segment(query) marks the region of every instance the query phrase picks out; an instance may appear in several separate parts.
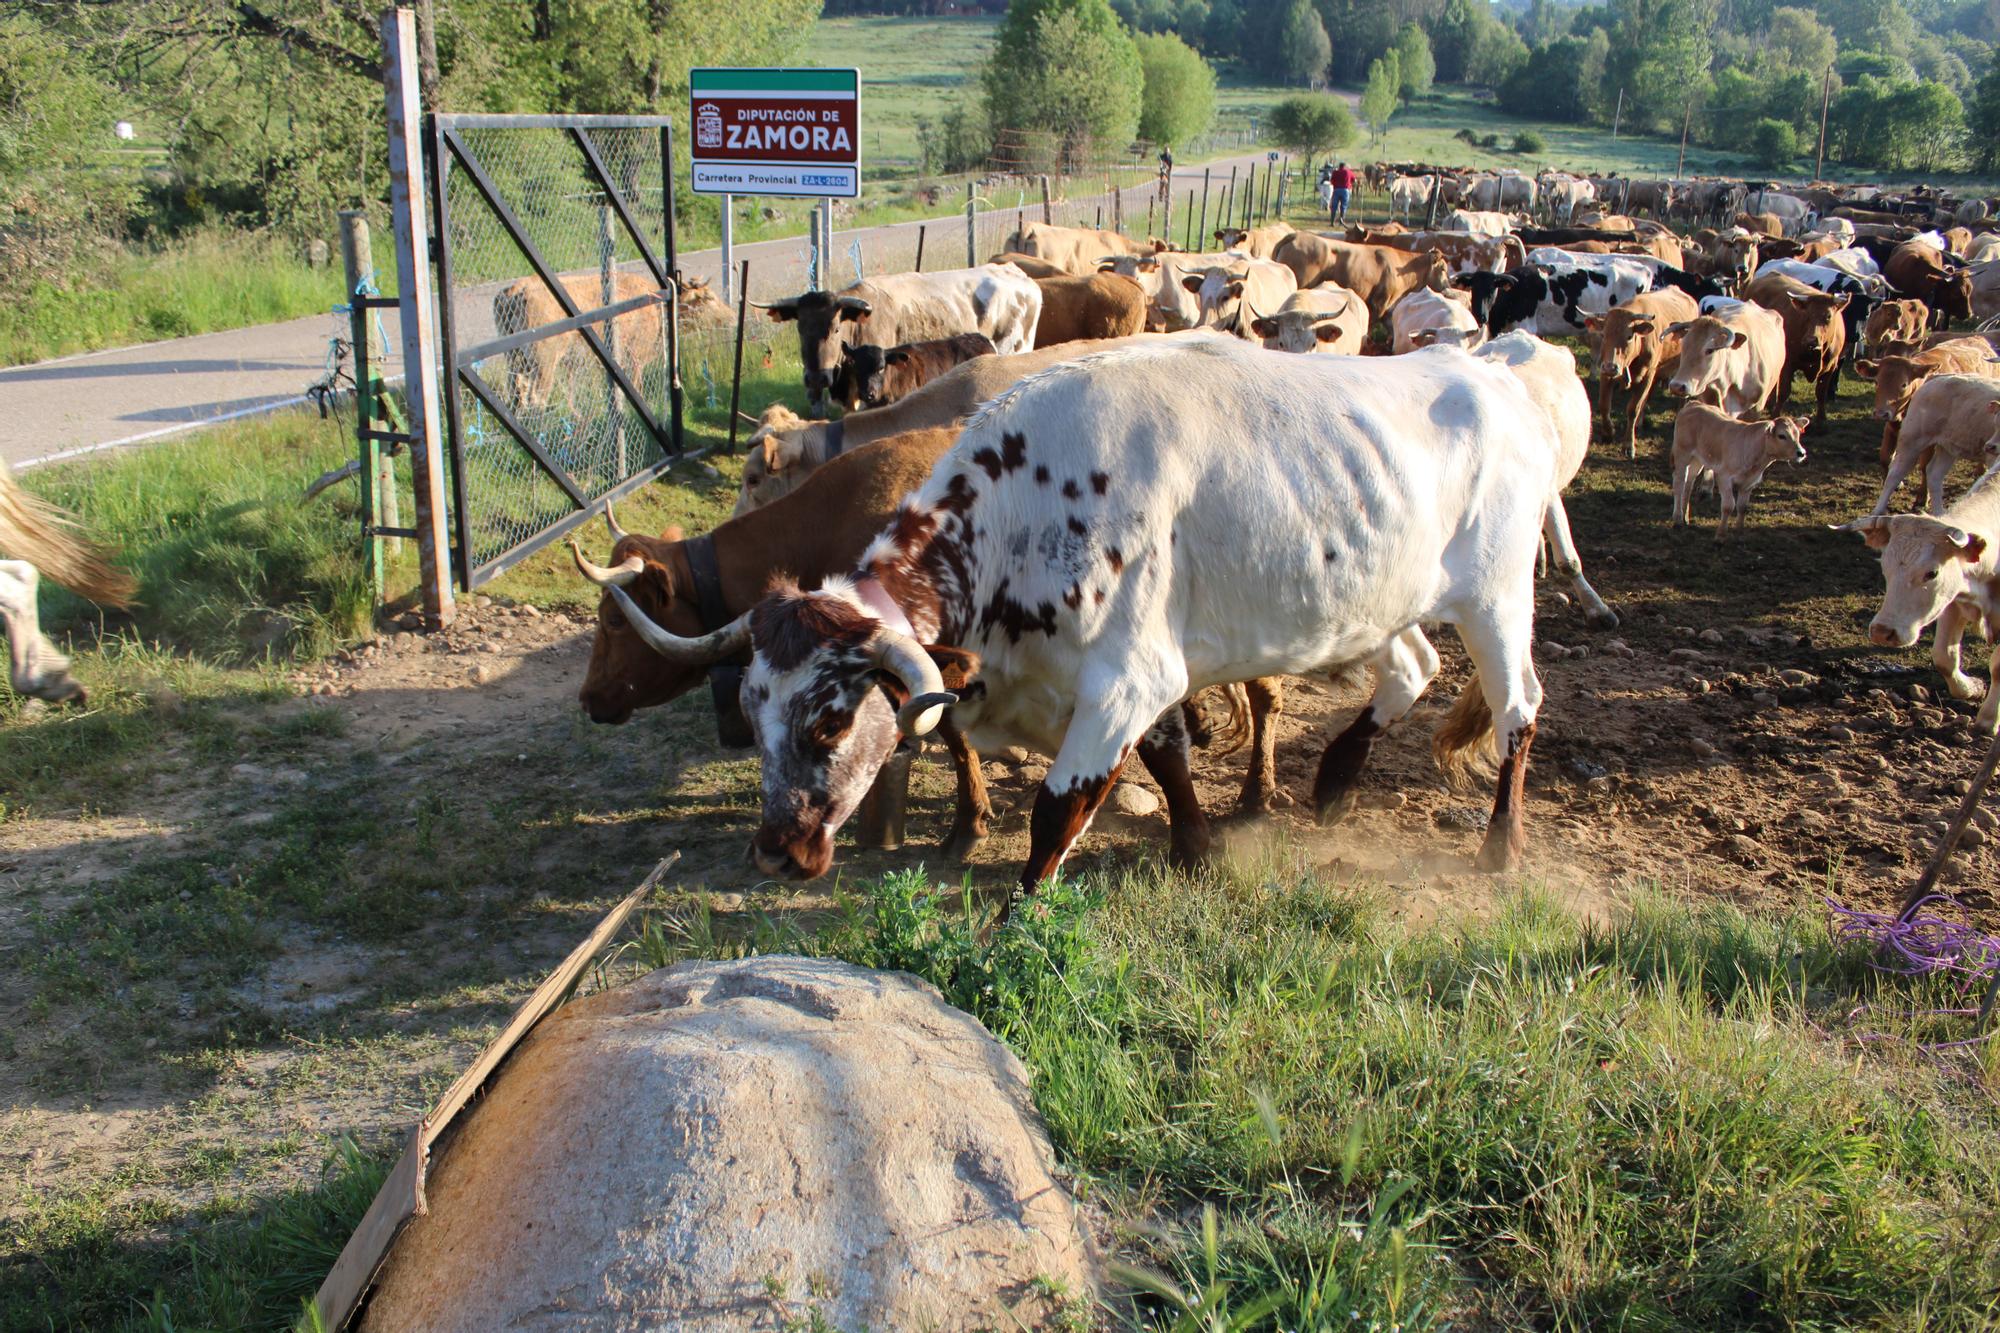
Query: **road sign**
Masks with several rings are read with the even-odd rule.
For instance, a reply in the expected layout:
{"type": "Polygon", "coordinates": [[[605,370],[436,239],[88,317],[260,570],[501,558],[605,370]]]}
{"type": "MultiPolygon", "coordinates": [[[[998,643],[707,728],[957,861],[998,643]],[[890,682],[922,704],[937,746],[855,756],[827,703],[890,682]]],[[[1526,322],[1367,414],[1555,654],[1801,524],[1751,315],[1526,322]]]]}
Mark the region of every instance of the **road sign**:
{"type": "Polygon", "coordinates": [[[858,196],[860,167],[859,78],[857,69],[700,68],[690,71],[692,189],[699,193],[853,198],[858,196]]]}

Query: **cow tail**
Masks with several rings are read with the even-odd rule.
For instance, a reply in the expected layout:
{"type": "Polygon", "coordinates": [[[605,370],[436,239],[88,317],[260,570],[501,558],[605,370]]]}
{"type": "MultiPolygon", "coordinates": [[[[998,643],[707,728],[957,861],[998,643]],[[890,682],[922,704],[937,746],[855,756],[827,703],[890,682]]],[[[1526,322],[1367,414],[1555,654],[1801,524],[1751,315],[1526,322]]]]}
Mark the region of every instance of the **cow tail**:
{"type": "Polygon", "coordinates": [[[1216,757],[1232,754],[1249,743],[1252,727],[1251,715],[1246,686],[1240,682],[1234,682],[1216,689],[1226,707],[1226,715],[1222,726],[1215,731],[1208,753],[1216,757]]]}
{"type": "Polygon", "coordinates": [[[1463,786],[1476,762],[1485,755],[1494,733],[1493,718],[1482,688],[1479,674],[1475,671],[1462,689],[1451,711],[1433,735],[1432,746],[1434,760],[1450,786],[1463,786]]]}
{"type": "Polygon", "coordinates": [[[77,534],[75,521],[58,508],[20,489],[4,471],[0,471],[0,554],[32,564],[43,575],[80,596],[105,606],[124,607],[129,605],[136,585],[129,572],[111,563],[107,550],[77,534]]]}

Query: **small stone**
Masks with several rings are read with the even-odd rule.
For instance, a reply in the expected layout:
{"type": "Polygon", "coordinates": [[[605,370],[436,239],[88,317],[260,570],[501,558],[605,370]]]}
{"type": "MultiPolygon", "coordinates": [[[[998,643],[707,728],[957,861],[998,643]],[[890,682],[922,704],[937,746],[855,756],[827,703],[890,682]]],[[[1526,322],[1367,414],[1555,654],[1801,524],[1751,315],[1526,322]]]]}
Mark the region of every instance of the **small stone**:
{"type": "Polygon", "coordinates": [[[1688,648],[1678,648],[1669,650],[1667,657],[1670,662],[1691,664],[1707,660],[1707,655],[1699,650],[1688,648]]]}
{"type": "Polygon", "coordinates": [[[1948,794],[1961,797],[1969,793],[1971,789],[1970,780],[1961,778],[1947,784],[1945,790],[1948,794]]]}
{"type": "Polygon", "coordinates": [[[1752,695],[1752,702],[1762,707],[1775,707],[1779,701],[1776,694],[1768,691],[1758,691],[1752,695]]]}
{"type": "Polygon", "coordinates": [[[1603,651],[1609,655],[1623,658],[1633,656],[1633,651],[1623,639],[1614,638],[1607,641],[1603,644],[1603,651]]]}
{"type": "Polygon", "coordinates": [[[997,761],[989,761],[983,767],[984,774],[989,781],[995,781],[1006,780],[1012,776],[1012,770],[1006,765],[997,761]]]}
{"type": "Polygon", "coordinates": [[[540,618],[543,614],[539,608],[531,604],[524,604],[519,607],[519,612],[524,618],[535,619],[540,618]]]}
{"type": "Polygon", "coordinates": [[[1724,844],[1730,854],[1740,861],[1753,865],[1759,863],[1766,854],[1766,849],[1757,840],[1739,832],[1726,838],[1724,844]]]}
{"type": "Polygon", "coordinates": [[[1393,811],[1402,809],[1408,802],[1407,796],[1399,791],[1375,791],[1362,794],[1358,803],[1362,809],[1393,811]]]}
{"type": "Polygon", "coordinates": [[[1818,678],[1810,673],[1796,668],[1789,668],[1779,672],[1779,677],[1785,684],[1796,687],[1809,687],[1818,683],[1818,678]]]}
{"type": "Polygon", "coordinates": [[[1691,691],[1697,694],[1706,694],[1712,691],[1713,687],[1711,681],[1698,677],[1694,677],[1689,680],[1688,687],[1691,691]]]}
{"type": "Polygon", "coordinates": [[[407,631],[415,631],[421,629],[423,625],[423,619],[421,613],[413,611],[403,613],[396,618],[395,622],[398,627],[407,631]]]}
{"type": "Polygon", "coordinates": [[[1695,637],[1700,642],[1710,644],[1720,644],[1724,641],[1722,633],[1716,629],[1712,627],[1701,630],[1695,637]]]}
{"type": "Polygon", "coordinates": [[[1933,697],[1931,691],[1922,685],[1913,682],[1905,686],[1904,691],[1905,696],[1912,702],[1922,704],[1931,702],[1933,697]]]}
{"type": "Polygon", "coordinates": [[[1712,743],[1700,737],[1691,737],[1688,742],[1689,747],[1697,756],[1705,759],[1715,757],[1719,752],[1717,747],[1712,743]]]}
{"type": "Polygon", "coordinates": [[[1585,788],[1591,792],[1601,794],[1609,791],[1612,785],[1612,778],[1606,774],[1586,780],[1585,788]]]}
{"type": "Polygon", "coordinates": [[[1828,728],[1825,733],[1828,740],[1840,743],[1848,743],[1856,739],[1856,733],[1850,728],[1844,725],[1837,724],[1828,728]]]}
{"type": "Polygon", "coordinates": [[[1435,823],[1442,829],[1464,832],[1484,832],[1490,825],[1490,812],[1483,807],[1467,805],[1452,805],[1440,809],[1434,817],[1435,823]]]}
{"type": "Polygon", "coordinates": [[[1001,749],[998,753],[998,757],[1005,762],[1016,767],[1028,763],[1031,757],[1030,753],[1026,748],[1019,746],[1008,746],[1001,749]]]}
{"type": "Polygon", "coordinates": [[[472,599],[472,605],[478,609],[485,609],[489,608],[493,605],[493,601],[491,597],[486,595],[475,595],[472,599]]]}
{"type": "Polygon", "coordinates": [[[1988,834],[1975,823],[1968,825],[1962,832],[1960,839],[1960,845],[1969,848],[1976,848],[1982,846],[1988,839],[1988,834]]]}
{"type": "Polygon", "coordinates": [[[1587,658],[1590,654],[1590,648],[1586,645],[1576,645],[1569,649],[1569,656],[1573,659],[1580,659],[1587,658]]]}
{"type": "Polygon", "coordinates": [[[1152,815],[1160,809],[1160,799],[1152,791],[1132,783],[1119,783],[1114,789],[1112,797],[1113,806],[1121,814],[1139,817],[1152,815]]]}
{"type": "Polygon", "coordinates": [[[472,685],[479,686],[487,684],[493,677],[493,667],[489,664],[481,663],[472,667],[468,674],[468,679],[472,685]]]}
{"type": "Polygon", "coordinates": [[[1542,640],[1537,646],[1542,657],[1554,661],[1561,661],[1569,656],[1569,651],[1564,645],[1550,640],[1542,640]]]}
{"type": "Polygon", "coordinates": [[[1689,626],[1675,626],[1672,632],[1678,637],[1687,638],[1691,638],[1695,637],[1695,630],[1689,626]]]}
{"type": "Polygon", "coordinates": [[[1989,833],[2000,831],[2000,816],[1996,816],[1992,810],[1984,807],[1980,807],[1974,810],[1973,820],[1975,824],[1989,833]]]}

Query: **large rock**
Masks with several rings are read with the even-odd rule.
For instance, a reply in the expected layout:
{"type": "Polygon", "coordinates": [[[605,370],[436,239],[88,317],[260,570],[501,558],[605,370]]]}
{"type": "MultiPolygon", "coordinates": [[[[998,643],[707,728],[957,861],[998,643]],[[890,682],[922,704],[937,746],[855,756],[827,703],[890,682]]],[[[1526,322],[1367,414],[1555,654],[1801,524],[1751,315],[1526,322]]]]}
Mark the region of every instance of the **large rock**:
{"type": "Polygon", "coordinates": [[[428,1185],[429,1214],[412,1220],[386,1261],[361,1327],[374,1330],[611,1329],[739,1330],[815,1326],[879,1330],[1033,1328],[1055,1320],[1046,1280],[1086,1300],[1092,1290],[1092,1261],[1067,1194],[1051,1177],[1052,1156],[1018,1060],[923,981],[825,961],[770,956],[736,963],[685,963],[563,1007],[533,1030],[441,1151],[428,1185]]]}

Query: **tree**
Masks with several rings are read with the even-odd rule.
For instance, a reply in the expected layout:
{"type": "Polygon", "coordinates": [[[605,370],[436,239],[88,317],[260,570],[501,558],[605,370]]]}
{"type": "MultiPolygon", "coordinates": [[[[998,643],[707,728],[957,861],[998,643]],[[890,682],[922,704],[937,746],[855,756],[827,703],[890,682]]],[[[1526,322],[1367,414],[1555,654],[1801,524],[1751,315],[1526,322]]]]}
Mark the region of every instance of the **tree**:
{"type": "Polygon", "coordinates": [[[1530,51],[1514,29],[1503,23],[1488,21],[1479,30],[1467,58],[1464,76],[1465,83],[1497,90],[1504,88],[1516,72],[1530,60],[1530,51]]]}
{"type": "Polygon", "coordinates": [[[1500,106],[1512,115],[1574,123],[1587,119],[1590,91],[1585,87],[1584,70],[1591,43],[1585,38],[1563,37],[1547,43],[1518,65],[1498,90],[1500,106]]]}
{"type": "Polygon", "coordinates": [[[87,252],[123,230],[134,197],[120,174],[98,170],[96,159],[111,138],[113,91],[79,65],[66,45],[22,20],[0,21],[0,280],[10,292],[24,293],[34,281],[66,282],[87,252]]]}
{"type": "Polygon", "coordinates": [[[1136,39],[1143,73],[1142,102],[1138,136],[1166,146],[1182,145],[1205,132],[1213,120],[1216,102],[1216,74],[1208,62],[1175,35],[1143,34],[1136,39]]]}
{"type": "Polygon", "coordinates": [[[1368,123],[1369,132],[1378,140],[1389,131],[1389,117],[1396,115],[1396,107],[1403,97],[1403,77],[1395,51],[1383,51],[1381,59],[1368,67],[1368,86],[1361,91],[1361,119],[1368,123]]]}
{"type": "Polygon", "coordinates": [[[1786,6],[1773,10],[1763,36],[1762,46],[1773,71],[1781,73],[1799,72],[1818,77],[1835,59],[1838,44],[1833,33],[1811,10],[1786,6]]]}
{"type": "Polygon", "coordinates": [[[1264,120],[1264,137],[1308,163],[1316,157],[1328,154],[1353,142],[1358,134],[1354,119],[1344,100],[1324,94],[1289,96],[1276,105],[1264,120]]]}
{"type": "Polygon", "coordinates": [[[1431,28],[1431,39],[1436,66],[1436,80],[1446,83],[1468,82],[1468,69],[1483,28],[1493,22],[1486,12],[1486,0],[1445,0],[1444,6],[1431,28]]]}
{"type": "Polygon", "coordinates": [[[1996,57],[1985,76],[1980,81],[1966,110],[1966,118],[1972,134],[1971,144],[1977,168],[1983,172],[1990,172],[2000,165],[2000,57],[1996,57]]]}
{"type": "Polygon", "coordinates": [[[1143,75],[1136,44],[1104,0],[1014,0],[997,32],[993,52],[983,77],[989,121],[996,134],[1004,130],[1047,131],[1057,136],[1064,159],[1072,158],[1088,141],[1123,144],[1136,134],[1141,108],[1143,75]]]}
{"type": "Polygon", "coordinates": [[[1325,77],[1331,54],[1331,45],[1326,28],[1308,0],[1291,0],[1282,11],[1270,44],[1264,48],[1267,53],[1267,67],[1272,74],[1286,82],[1302,82],[1316,84],[1325,77]]]}
{"type": "Polygon", "coordinates": [[[1789,122],[1767,116],[1757,122],[1749,136],[1750,153],[1757,165],[1769,170],[1778,170],[1791,164],[1798,155],[1799,147],[1797,131],[1789,122]]]}
{"type": "Polygon", "coordinates": [[[1422,28],[1414,22],[1408,22],[1398,33],[1395,46],[1401,83],[1401,96],[1405,99],[1423,96],[1429,93],[1435,80],[1436,64],[1429,39],[1422,28]]]}

